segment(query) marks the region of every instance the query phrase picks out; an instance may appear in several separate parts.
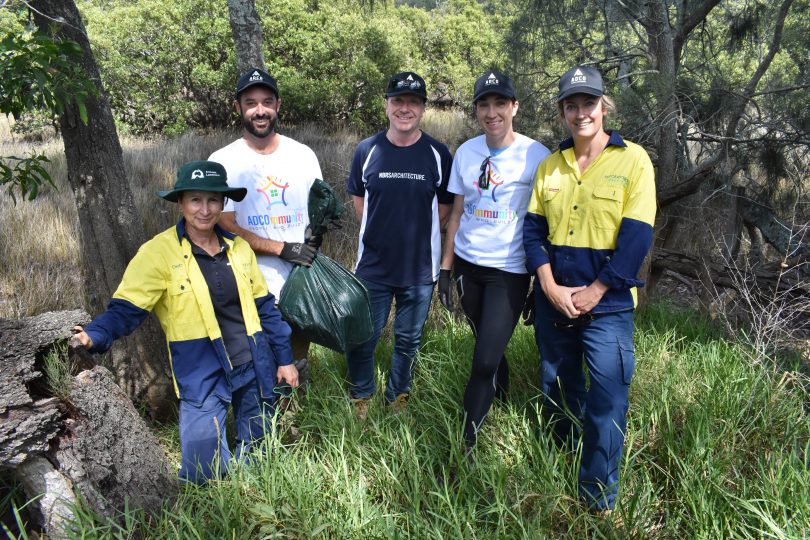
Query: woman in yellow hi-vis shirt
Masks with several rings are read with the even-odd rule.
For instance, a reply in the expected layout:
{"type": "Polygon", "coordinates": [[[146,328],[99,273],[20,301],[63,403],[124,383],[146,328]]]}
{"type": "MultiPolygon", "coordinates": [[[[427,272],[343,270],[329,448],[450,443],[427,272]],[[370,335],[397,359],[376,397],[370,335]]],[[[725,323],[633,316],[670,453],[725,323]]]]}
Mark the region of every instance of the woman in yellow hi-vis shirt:
{"type": "Polygon", "coordinates": [[[130,262],[107,309],[84,328],[75,326],[76,339],[92,352],[106,352],[114,340],[131,333],[153,311],[160,322],[166,337],[175,389],[179,399],[181,458],[180,479],[188,482],[203,483],[224,473],[231,456],[226,437],[225,422],[229,406],[233,407],[237,442],[236,453],[237,459],[265,436],[276,402],[277,386],[285,382],[294,387],[298,385],[298,374],[292,358],[289,326],[283,321],[248,243],[218,226],[226,196],[238,201],[245,197],[246,189],[228,187],[225,169],[221,164],[209,161],[192,161],[179,168],[173,190],[157,192],[162,199],[177,203],[183,216],[175,226],[157,235],[143,245],[130,262]]]}
{"type": "Polygon", "coordinates": [[[628,388],[634,371],[633,320],[635,289],[645,283],[636,277],[652,242],[656,205],[653,167],[646,152],[636,144],[624,140],[616,131],[606,131],[602,125],[606,116],[615,106],[605,94],[601,76],[595,68],[577,65],[560,79],[557,103],[561,119],[571,135],[538,168],[524,226],[524,243],[529,271],[536,273],[540,286],[536,292],[535,333],[542,360],[541,379],[546,412],[558,439],[574,443],[582,435],[582,458],[579,473],[579,494],[591,510],[608,512],[615,506],[628,405],[628,388]],[[586,390],[583,358],[590,382],[586,390]]]}

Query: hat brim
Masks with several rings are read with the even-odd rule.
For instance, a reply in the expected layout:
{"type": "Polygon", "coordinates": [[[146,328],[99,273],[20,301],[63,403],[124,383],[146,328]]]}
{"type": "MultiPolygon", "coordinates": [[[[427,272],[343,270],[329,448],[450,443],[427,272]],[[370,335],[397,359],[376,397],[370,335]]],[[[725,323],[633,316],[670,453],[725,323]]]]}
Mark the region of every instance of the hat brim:
{"type": "Polygon", "coordinates": [[[255,81],[248,84],[239,90],[236,94],[237,101],[240,95],[249,89],[258,86],[262,86],[267,88],[272,91],[275,95],[278,100],[279,94],[278,89],[271,84],[265,81],[255,81]]]}
{"type": "Polygon", "coordinates": [[[203,189],[196,187],[191,187],[187,188],[183,188],[161,191],[156,191],[157,196],[171,202],[178,202],[178,195],[183,192],[188,191],[198,191],[219,193],[223,193],[230,199],[236,202],[239,202],[243,200],[247,193],[247,188],[241,188],[219,187],[215,188],[203,189]]]}
{"type": "Polygon", "coordinates": [[[558,93],[556,101],[558,103],[567,98],[573,95],[578,94],[584,94],[593,96],[600,97],[604,95],[604,91],[601,89],[591,87],[583,86],[576,86],[578,87],[568,89],[562,92],[558,93]]]}
{"type": "Polygon", "coordinates": [[[384,94],[386,98],[409,94],[414,95],[422,99],[426,104],[427,100],[427,96],[423,94],[414,91],[410,89],[401,89],[403,90],[398,90],[387,92],[384,94]]]}
{"type": "Polygon", "coordinates": [[[472,103],[474,104],[478,101],[484,97],[488,95],[496,95],[509,99],[517,100],[516,96],[513,92],[509,92],[504,90],[490,89],[485,89],[485,90],[473,96],[472,103]]]}

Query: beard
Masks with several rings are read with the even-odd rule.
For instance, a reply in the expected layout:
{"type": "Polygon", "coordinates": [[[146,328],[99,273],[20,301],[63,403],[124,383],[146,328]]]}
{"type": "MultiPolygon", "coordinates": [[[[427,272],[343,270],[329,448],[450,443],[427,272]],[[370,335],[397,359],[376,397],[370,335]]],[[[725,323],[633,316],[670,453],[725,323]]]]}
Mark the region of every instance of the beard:
{"type": "Polygon", "coordinates": [[[277,117],[269,115],[256,115],[249,118],[242,116],[243,128],[257,138],[266,138],[274,132],[277,122],[277,117]],[[263,129],[258,129],[253,125],[253,121],[259,119],[264,120],[265,118],[268,122],[268,126],[263,129]]]}

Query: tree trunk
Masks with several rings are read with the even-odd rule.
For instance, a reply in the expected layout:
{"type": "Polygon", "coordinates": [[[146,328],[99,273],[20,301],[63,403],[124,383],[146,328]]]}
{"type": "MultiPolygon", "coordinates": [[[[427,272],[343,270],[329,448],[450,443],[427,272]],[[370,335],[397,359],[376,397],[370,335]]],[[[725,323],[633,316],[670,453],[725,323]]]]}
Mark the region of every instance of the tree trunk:
{"type": "MultiPolygon", "coordinates": [[[[136,252],[142,240],[142,222],[136,210],[124,166],[123,157],[112,114],[100,80],[99,73],[81,17],[73,0],[35,0],[31,2],[38,28],[78,43],[84,51],[82,66],[89,78],[95,81],[99,91],[99,97],[89,96],[86,102],[88,122],[85,126],[75,105],[61,115],[60,122],[66,157],[68,182],[74,194],[79,220],[84,292],[87,309],[92,313],[101,313],[117,287],[128,262],[136,252]]],[[[146,405],[155,418],[165,418],[171,414],[173,398],[165,343],[152,315],[144,327],[130,337],[121,340],[112,350],[112,365],[117,381],[133,400],[146,405]]]]}
{"type": "MultiPolygon", "coordinates": [[[[45,360],[57,344],[66,342],[75,324],[86,324],[90,316],[78,311],[50,313],[18,320],[0,319],[0,461],[0,470],[13,472],[34,504],[28,506],[38,524],[52,537],[61,537],[62,528],[72,519],[77,490],[94,511],[107,516],[115,516],[125,508],[142,508],[148,512],[159,511],[165,500],[172,498],[177,491],[177,481],[157,440],[140,417],[131,402],[115,384],[106,369],[98,367],[82,371],[75,377],[65,372],[62,378],[64,391],[55,396],[53,382],[44,378],[45,360]]],[[[74,367],[87,360],[74,358],[70,361],[74,367]]]]}
{"type": "Polygon", "coordinates": [[[263,31],[261,21],[256,10],[254,0],[227,0],[230,22],[235,46],[238,74],[243,74],[252,68],[258,68],[265,69],[265,65],[263,53],[263,31]]]}
{"type": "MultiPolygon", "coordinates": [[[[788,259],[795,259],[799,261],[807,262],[810,258],[810,246],[807,241],[807,224],[804,224],[797,232],[792,224],[783,222],[767,207],[747,198],[742,198],[739,207],[739,214],[747,225],[756,227],[761,233],[765,240],[788,259]]],[[[810,269],[805,270],[810,273],[810,269]]]]}

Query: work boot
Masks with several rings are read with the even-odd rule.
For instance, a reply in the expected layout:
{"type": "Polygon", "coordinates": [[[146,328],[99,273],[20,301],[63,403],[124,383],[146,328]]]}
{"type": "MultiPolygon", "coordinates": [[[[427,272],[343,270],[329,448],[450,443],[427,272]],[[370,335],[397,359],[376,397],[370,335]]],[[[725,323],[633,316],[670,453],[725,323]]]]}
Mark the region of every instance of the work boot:
{"type": "Polygon", "coordinates": [[[368,397],[364,398],[352,398],[351,400],[354,410],[354,414],[357,419],[361,421],[365,421],[367,419],[371,398],[368,397]]]}
{"type": "Polygon", "coordinates": [[[407,407],[409,397],[409,393],[402,393],[397,395],[394,401],[389,404],[390,408],[392,412],[397,413],[404,411],[407,407]]]}

